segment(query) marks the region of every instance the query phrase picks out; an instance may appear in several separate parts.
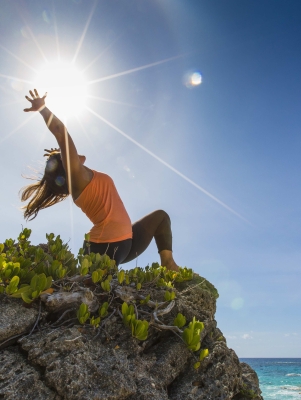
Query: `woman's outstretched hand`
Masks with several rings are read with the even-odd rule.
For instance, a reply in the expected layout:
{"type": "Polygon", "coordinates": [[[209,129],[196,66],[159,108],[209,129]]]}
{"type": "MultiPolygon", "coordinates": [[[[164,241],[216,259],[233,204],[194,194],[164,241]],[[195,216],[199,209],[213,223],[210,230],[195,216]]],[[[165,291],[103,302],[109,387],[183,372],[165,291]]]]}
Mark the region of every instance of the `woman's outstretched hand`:
{"type": "Polygon", "coordinates": [[[47,95],[47,91],[43,97],[40,97],[36,89],[33,90],[35,91],[31,91],[31,89],[29,92],[32,98],[25,96],[25,97],[31,104],[31,108],[28,108],[24,109],[24,112],[37,111],[41,111],[45,106],[45,99],[47,95]]]}

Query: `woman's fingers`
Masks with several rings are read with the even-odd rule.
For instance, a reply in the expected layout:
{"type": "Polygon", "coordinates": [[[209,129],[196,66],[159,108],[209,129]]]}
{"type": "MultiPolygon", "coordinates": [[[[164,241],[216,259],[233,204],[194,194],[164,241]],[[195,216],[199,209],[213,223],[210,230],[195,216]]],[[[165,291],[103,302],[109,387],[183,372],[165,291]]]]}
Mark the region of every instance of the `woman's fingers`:
{"type": "MultiPolygon", "coordinates": [[[[39,94],[37,90],[38,89],[34,89],[34,91],[30,90],[29,92],[32,98],[32,99],[31,99],[26,96],[25,96],[28,100],[33,101],[31,100],[33,99],[40,98],[39,94]]],[[[44,99],[47,97],[47,92],[45,92],[45,95],[41,98],[44,99]]]]}
{"type": "Polygon", "coordinates": [[[22,111],[27,112],[33,111],[32,110],[32,108],[27,108],[22,111]]]}
{"type": "Polygon", "coordinates": [[[31,102],[34,101],[27,96],[24,97],[29,101],[31,102]]]}
{"type": "Polygon", "coordinates": [[[46,91],[45,94],[42,98],[43,99],[45,99],[46,98],[48,93],[46,91]]]}

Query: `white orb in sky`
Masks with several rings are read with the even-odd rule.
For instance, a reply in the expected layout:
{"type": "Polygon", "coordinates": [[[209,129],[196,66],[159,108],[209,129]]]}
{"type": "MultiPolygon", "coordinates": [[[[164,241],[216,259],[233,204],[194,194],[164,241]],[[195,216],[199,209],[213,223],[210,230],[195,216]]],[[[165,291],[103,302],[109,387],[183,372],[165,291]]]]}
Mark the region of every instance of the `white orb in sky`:
{"type": "Polygon", "coordinates": [[[231,308],[235,310],[239,310],[239,309],[243,308],[244,304],[244,299],[240,297],[236,297],[238,298],[234,298],[231,303],[231,308]]]}
{"type": "Polygon", "coordinates": [[[195,72],[193,73],[192,73],[190,78],[190,82],[192,86],[197,86],[201,84],[202,82],[202,77],[200,73],[199,72],[195,72]]]}
{"type": "Polygon", "coordinates": [[[64,117],[68,117],[77,115],[84,109],[87,95],[87,87],[85,79],[82,73],[77,70],[72,64],[55,63],[57,64],[47,64],[39,73],[34,83],[35,87],[38,91],[40,96],[43,96],[47,91],[46,105],[53,111],[64,117]]]}
{"type": "Polygon", "coordinates": [[[184,77],[184,83],[187,88],[192,88],[198,86],[202,83],[202,76],[200,72],[198,71],[190,71],[186,73],[184,77]]]}

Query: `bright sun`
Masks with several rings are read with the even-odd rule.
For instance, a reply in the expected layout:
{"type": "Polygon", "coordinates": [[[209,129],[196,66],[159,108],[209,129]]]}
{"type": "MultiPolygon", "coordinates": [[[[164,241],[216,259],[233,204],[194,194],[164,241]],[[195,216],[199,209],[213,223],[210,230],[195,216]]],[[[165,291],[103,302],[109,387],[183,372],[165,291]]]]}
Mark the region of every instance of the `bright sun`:
{"type": "Polygon", "coordinates": [[[72,64],[55,63],[57,64],[47,64],[38,74],[35,80],[35,87],[41,96],[48,92],[46,103],[50,110],[64,117],[68,117],[78,115],[82,112],[85,107],[87,92],[87,86],[85,78],[72,64]]]}

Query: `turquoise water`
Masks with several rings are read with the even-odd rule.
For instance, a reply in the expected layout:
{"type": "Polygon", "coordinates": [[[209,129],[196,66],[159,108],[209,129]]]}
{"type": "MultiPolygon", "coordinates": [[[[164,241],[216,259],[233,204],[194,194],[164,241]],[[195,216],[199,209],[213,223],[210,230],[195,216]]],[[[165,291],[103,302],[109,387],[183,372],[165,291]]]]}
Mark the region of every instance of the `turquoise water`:
{"type": "Polygon", "coordinates": [[[281,358],[280,359],[274,358],[243,358],[239,361],[248,363],[256,372],[260,382],[260,386],[264,400],[274,399],[275,400],[290,400],[297,399],[301,400],[301,358],[287,358],[289,359],[281,358]]]}

